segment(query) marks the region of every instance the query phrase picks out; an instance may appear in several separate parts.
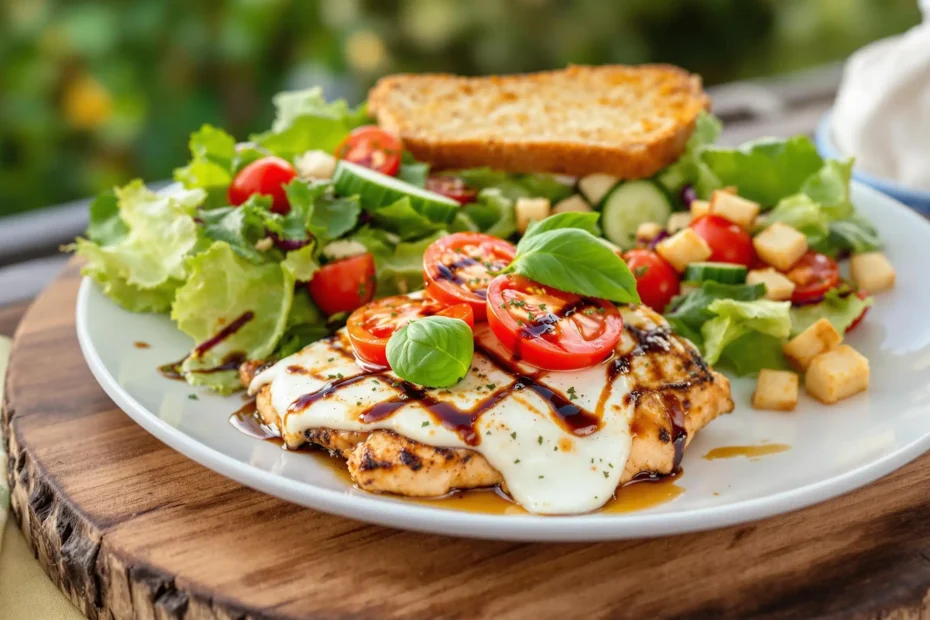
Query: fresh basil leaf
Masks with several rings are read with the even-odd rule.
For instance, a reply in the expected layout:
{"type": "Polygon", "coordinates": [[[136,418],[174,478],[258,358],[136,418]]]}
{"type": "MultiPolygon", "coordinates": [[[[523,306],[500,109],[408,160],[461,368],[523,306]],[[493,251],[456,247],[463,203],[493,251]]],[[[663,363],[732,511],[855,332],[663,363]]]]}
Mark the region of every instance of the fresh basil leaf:
{"type": "Polygon", "coordinates": [[[102,247],[118,243],[128,234],[129,229],[119,216],[118,200],[115,191],[111,190],[99,194],[92,202],[90,206],[89,223],[86,233],[88,238],[102,247]]]}
{"type": "Polygon", "coordinates": [[[516,257],[506,271],[512,271],[541,283],[563,291],[625,303],[640,303],[635,279],[624,261],[589,232],[575,228],[548,230],[521,240],[516,257]]]}
{"type": "Polygon", "coordinates": [[[532,222],[518,245],[518,251],[527,239],[539,234],[553,230],[566,229],[578,229],[583,230],[595,236],[600,236],[600,231],[597,224],[600,214],[596,212],[567,212],[550,216],[540,221],[532,222]]]}
{"type": "Polygon", "coordinates": [[[411,322],[393,334],[387,344],[387,358],[392,371],[401,378],[426,387],[446,387],[454,385],[465,377],[471,365],[474,353],[474,340],[471,328],[462,320],[438,316],[431,316],[411,322]]]}
{"type": "Polygon", "coordinates": [[[417,238],[436,231],[441,227],[414,209],[409,199],[405,197],[392,204],[371,212],[374,223],[383,228],[398,235],[404,240],[417,238]]]}

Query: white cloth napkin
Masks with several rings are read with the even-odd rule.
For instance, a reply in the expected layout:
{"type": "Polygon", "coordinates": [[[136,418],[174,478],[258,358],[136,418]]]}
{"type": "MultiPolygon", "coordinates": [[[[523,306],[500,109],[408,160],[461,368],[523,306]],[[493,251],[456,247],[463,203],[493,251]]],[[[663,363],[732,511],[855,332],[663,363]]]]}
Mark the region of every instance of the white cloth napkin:
{"type": "Polygon", "coordinates": [[[877,176],[893,179],[905,185],[930,190],[930,0],[918,0],[925,20],[904,34],[878,41],[855,52],[847,62],[835,105],[832,126],[833,140],[844,155],[856,157],[856,166],[877,176]]]}

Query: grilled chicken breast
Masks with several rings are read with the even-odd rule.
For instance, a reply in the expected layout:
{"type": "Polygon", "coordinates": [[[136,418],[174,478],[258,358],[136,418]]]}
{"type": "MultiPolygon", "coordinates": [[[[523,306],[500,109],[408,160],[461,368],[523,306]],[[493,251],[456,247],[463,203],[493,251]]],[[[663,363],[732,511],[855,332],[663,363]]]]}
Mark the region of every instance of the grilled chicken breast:
{"type": "Polygon", "coordinates": [[[695,433],[720,414],[733,410],[728,380],[708,367],[692,344],[671,333],[665,320],[647,307],[621,307],[625,328],[614,357],[600,367],[572,373],[540,372],[502,358],[489,331],[476,331],[477,351],[473,367],[464,381],[450,390],[425,390],[402,382],[390,373],[364,373],[356,366],[344,334],[311,345],[302,352],[267,369],[252,363],[241,367],[241,379],[256,396],[257,409],[265,424],[279,431],[290,449],[311,443],[345,459],[352,478],[361,489],[417,497],[440,496],[453,490],[501,485],[520,501],[518,486],[535,488],[525,493],[524,507],[537,512],[579,512],[595,508],[607,501],[616,487],[639,476],[657,476],[677,471],[683,452],[695,433]],[[576,511],[582,499],[552,503],[552,498],[538,499],[551,485],[559,486],[558,471],[576,478],[565,480],[562,494],[587,493],[595,498],[576,511]],[[286,392],[283,382],[297,377],[314,390],[286,392]],[[329,413],[338,402],[345,410],[334,418],[329,413]],[[393,427],[384,427],[386,420],[405,415],[418,417],[392,420],[393,427]],[[495,414],[500,410],[510,410],[510,417],[495,414]]]}

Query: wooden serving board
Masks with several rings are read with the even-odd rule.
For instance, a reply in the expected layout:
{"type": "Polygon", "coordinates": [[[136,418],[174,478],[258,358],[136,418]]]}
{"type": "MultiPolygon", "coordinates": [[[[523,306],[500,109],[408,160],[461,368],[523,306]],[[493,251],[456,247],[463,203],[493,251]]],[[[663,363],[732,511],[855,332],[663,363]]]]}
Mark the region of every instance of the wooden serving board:
{"type": "Polygon", "coordinates": [[[76,340],[73,310],[80,277],[73,263],[27,312],[16,334],[3,412],[4,441],[9,455],[13,512],[46,572],[84,613],[93,618],[386,617],[650,617],[821,616],[825,615],[921,617],[930,607],[930,455],[869,487],[809,509],[752,524],[704,533],[641,541],[582,544],[533,544],[468,540],[392,530],[311,511],[256,492],[201,467],[158,442],[123,414],[99,388],[83,360],[76,340]]]}

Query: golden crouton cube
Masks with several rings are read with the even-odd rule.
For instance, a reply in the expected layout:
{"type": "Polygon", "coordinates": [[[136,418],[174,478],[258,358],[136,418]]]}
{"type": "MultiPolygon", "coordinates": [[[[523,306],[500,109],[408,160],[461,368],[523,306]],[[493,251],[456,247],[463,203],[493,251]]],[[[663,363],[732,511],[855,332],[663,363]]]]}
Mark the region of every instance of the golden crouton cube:
{"type": "Polygon", "coordinates": [[[709,213],[710,213],[710,203],[705,200],[694,200],[691,202],[690,209],[692,219],[696,219],[709,213]]]}
{"type": "Polygon", "coordinates": [[[672,236],[658,243],[655,250],[679,272],[683,272],[689,263],[708,260],[712,252],[705,240],[698,235],[690,228],[685,228],[672,236]]]}
{"type": "Polygon", "coordinates": [[[801,333],[783,345],[783,352],[790,362],[802,370],[806,370],[809,366],[814,357],[835,347],[842,341],[842,337],[831,323],[825,318],[821,318],[801,333]]]}
{"type": "Polygon", "coordinates": [[[551,215],[551,205],[549,200],[545,198],[528,198],[522,197],[517,199],[514,207],[517,231],[521,234],[525,233],[531,222],[543,220],[551,215]]]}
{"type": "Polygon", "coordinates": [[[749,230],[752,226],[756,217],[760,211],[760,204],[727,192],[716,190],[712,195],[709,207],[711,213],[723,217],[744,229],[749,230]]]}
{"type": "Polygon", "coordinates": [[[659,234],[663,232],[663,227],[659,224],[655,222],[644,222],[638,226],[636,233],[636,241],[641,244],[645,245],[648,244],[656,238],[659,234]]]}
{"type": "Polygon", "coordinates": [[[752,284],[763,283],[766,289],[765,298],[774,301],[785,301],[790,299],[796,286],[795,283],[785,276],[771,268],[759,270],[750,270],[747,275],[746,283],[752,285],[752,284]]]}
{"type": "Polygon", "coordinates": [[[859,287],[869,292],[877,292],[893,288],[896,276],[894,268],[883,254],[879,252],[870,252],[862,254],[853,255],[850,260],[850,271],[852,278],[859,287]]]}
{"type": "Polygon", "coordinates": [[[782,411],[792,411],[797,404],[799,388],[799,376],[793,372],[765,369],[759,371],[756,387],[752,399],[752,406],[757,409],[762,409],[782,411]]]}
{"type": "Polygon", "coordinates": [[[667,222],[666,228],[669,233],[673,234],[685,228],[690,224],[692,217],[690,212],[674,212],[669,218],[667,222]]]}
{"type": "Polygon", "coordinates": [[[842,345],[817,356],[812,360],[805,376],[805,389],[814,397],[826,404],[831,404],[868,389],[870,372],[868,359],[848,345],[842,345]]]}
{"type": "Polygon", "coordinates": [[[804,255],[808,248],[806,237],[796,229],[776,221],[753,239],[753,245],[760,258],[767,263],[782,271],[789,269],[799,258],[804,255]]]}

